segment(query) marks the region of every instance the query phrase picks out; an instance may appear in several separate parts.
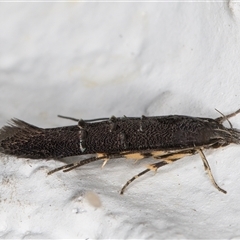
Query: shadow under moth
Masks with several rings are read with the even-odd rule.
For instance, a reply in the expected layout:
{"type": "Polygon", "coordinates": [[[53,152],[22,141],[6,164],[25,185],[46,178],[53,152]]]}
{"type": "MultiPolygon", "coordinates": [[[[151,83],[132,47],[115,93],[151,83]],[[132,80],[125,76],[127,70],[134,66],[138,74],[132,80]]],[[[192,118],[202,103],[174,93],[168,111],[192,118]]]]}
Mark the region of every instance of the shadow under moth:
{"type": "Polygon", "coordinates": [[[122,188],[120,193],[123,194],[128,185],[136,179],[151,170],[155,171],[159,168],[189,155],[199,154],[203,162],[204,167],[208,174],[214,186],[221,192],[226,193],[226,191],[218,186],[212,174],[211,169],[203,152],[204,149],[217,148],[226,146],[232,143],[240,144],[240,130],[234,129],[228,119],[240,113],[240,109],[228,115],[223,115],[215,119],[176,115],[143,117],[126,117],[116,118],[116,117],[85,120],[59,116],[79,122],[76,125],[45,129],[34,126],[18,119],[12,119],[9,125],[3,127],[0,131],[0,152],[18,157],[37,159],[60,159],[66,157],[80,155],[86,155],[86,158],[76,163],[68,164],[50,171],[48,175],[61,170],[67,172],[84,165],[102,159],[104,167],[108,160],[116,158],[126,158],[138,160],[151,157],[157,160],[155,163],[151,164],[143,171],[131,178],[122,188]],[[229,121],[230,128],[223,126],[223,121],[229,121]],[[95,157],[88,157],[89,154],[95,154],[95,157]]]}

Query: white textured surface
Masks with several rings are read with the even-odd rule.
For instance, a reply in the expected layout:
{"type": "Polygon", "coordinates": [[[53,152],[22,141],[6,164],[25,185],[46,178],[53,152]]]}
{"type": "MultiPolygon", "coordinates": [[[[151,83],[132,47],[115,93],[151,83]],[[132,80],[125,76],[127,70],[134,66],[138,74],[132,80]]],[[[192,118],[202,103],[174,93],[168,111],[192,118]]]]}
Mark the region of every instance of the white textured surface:
{"type": "MultiPolygon", "coordinates": [[[[219,116],[214,107],[225,113],[229,113],[239,108],[240,104],[239,64],[240,50],[240,3],[230,1],[223,3],[20,3],[0,3],[0,126],[4,125],[10,118],[17,117],[33,124],[44,127],[52,127],[73,124],[66,120],[56,118],[57,114],[86,119],[98,117],[151,115],[182,114],[211,117],[219,116]]],[[[199,156],[188,157],[170,166],[164,167],[154,176],[150,173],[139,179],[129,187],[123,196],[118,195],[120,188],[130,177],[143,170],[148,161],[135,163],[121,159],[110,161],[103,170],[97,162],[65,174],[61,172],[47,177],[47,171],[63,164],[55,161],[38,161],[15,158],[1,155],[0,166],[0,238],[186,238],[240,238],[240,146],[231,146],[216,151],[207,151],[206,154],[217,182],[229,192],[225,196],[213,187],[204,170],[199,156]]],[[[231,120],[235,127],[240,128],[240,116],[231,120]]]]}

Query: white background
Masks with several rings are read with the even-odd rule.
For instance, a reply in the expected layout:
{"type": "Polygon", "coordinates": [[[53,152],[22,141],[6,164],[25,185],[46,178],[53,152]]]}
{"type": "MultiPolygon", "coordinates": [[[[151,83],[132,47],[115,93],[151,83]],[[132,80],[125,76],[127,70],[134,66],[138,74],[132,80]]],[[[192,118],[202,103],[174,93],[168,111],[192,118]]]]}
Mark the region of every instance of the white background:
{"type": "MultiPolygon", "coordinates": [[[[75,124],[71,121],[57,118],[57,114],[86,119],[102,117],[180,114],[215,118],[219,116],[215,108],[226,114],[236,110],[240,107],[240,3],[230,2],[206,3],[195,2],[189,3],[89,3],[0,3],[0,126],[5,125],[10,118],[16,117],[41,127],[54,127],[75,124]]],[[[111,161],[101,170],[101,163],[96,162],[67,173],[59,172],[50,176],[46,175],[48,171],[64,163],[53,161],[20,159],[2,155],[0,161],[0,238],[7,238],[204,238],[240,238],[240,146],[230,146],[222,149],[205,151],[215,177],[220,186],[229,192],[225,195],[219,192],[213,187],[203,167],[199,156],[187,157],[176,163],[160,169],[157,174],[151,172],[140,178],[128,188],[123,196],[118,193],[127,180],[144,169],[150,160],[137,162],[129,160],[119,159],[111,161]]],[[[234,127],[240,128],[240,116],[232,119],[234,127]]]]}

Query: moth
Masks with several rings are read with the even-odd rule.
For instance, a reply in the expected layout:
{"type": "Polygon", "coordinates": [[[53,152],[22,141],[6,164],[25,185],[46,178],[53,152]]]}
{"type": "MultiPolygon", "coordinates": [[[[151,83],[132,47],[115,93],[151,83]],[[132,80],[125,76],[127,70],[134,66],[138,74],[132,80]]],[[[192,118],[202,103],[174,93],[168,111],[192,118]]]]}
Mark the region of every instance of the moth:
{"type": "Polygon", "coordinates": [[[69,126],[43,129],[27,123],[18,119],[12,119],[9,125],[3,127],[0,131],[0,152],[18,157],[37,159],[60,159],[66,157],[80,155],[86,155],[86,158],[76,163],[67,164],[51,171],[48,174],[63,170],[64,173],[94,161],[103,160],[103,167],[109,159],[124,158],[140,160],[146,158],[153,158],[157,161],[151,164],[143,171],[131,178],[121,189],[120,194],[123,194],[129,184],[139,177],[152,170],[157,172],[157,169],[182,158],[190,155],[199,154],[203,162],[204,167],[208,174],[214,186],[223,193],[228,193],[218,185],[213,176],[208,162],[203,152],[204,149],[217,148],[223,147],[233,143],[240,144],[240,130],[234,128],[228,119],[240,113],[240,109],[228,115],[223,115],[215,119],[177,115],[141,117],[116,117],[85,120],[59,116],[79,122],[78,124],[69,126]],[[229,129],[223,125],[223,121],[228,121],[230,126],[229,129]]]}

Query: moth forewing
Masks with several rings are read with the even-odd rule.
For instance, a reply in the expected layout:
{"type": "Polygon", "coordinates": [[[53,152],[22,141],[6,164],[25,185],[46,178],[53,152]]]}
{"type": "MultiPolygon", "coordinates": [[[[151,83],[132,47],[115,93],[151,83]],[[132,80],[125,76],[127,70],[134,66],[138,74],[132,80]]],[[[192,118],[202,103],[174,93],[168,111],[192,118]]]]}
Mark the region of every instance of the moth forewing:
{"type": "Polygon", "coordinates": [[[78,121],[77,125],[45,129],[37,127],[17,119],[13,119],[10,125],[3,127],[0,131],[0,152],[19,157],[38,159],[58,159],[66,157],[81,155],[85,155],[86,159],[57,168],[49,172],[49,174],[62,170],[67,172],[84,165],[99,160],[103,161],[102,167],[111,159],[122,157],[129,159],[139,160],[150,157],[159,161],[149,165],[148,168],[131,178],[122,188],[121,194],[123,194],[127,186],[137,178],[152,170],[156,171],[159,168],[176,161],[186,156],[198,153],[201,157],[205,168],[214,186],[221,192],[226,193],[226,191],[219,187],[214,179],[208,162],[203,152],[204,149],[215,148],[226,146],[232,143],[239,144],[240,134],[239,130],[234,129],[228,119],[240,113],[240,109],[235,112],[215,119],[194,117],[177,115],[145,117],[128,117],[118,118],[114,117],[108,118],[100,118],[89,120],[78,120],[74,118],[64,117],[74,121],[78,121]],[[230,128],[223,126],[224,120],[230,123],[230,128]],[[93,158],[91,154],[96,154],[93,158]]]}

